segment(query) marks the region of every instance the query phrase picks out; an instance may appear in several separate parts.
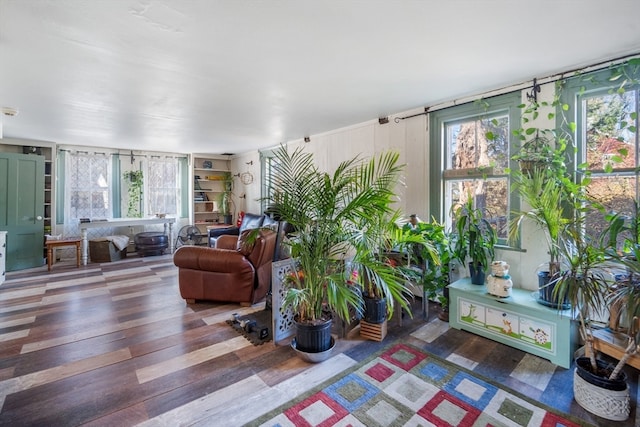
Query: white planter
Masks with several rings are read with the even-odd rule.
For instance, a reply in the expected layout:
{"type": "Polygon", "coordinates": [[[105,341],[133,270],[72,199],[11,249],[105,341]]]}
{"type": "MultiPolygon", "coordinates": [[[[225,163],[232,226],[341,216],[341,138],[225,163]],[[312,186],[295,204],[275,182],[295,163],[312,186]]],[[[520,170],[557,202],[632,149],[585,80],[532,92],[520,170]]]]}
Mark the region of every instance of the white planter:
{"type": "Polygon", "coordinates": [[[577,367],[574,373],[574,397],[577,403],[586,410],[593,414],[606,419],[617,421],[623,421],[628,419],[630,411],[630,399],[628,386],[623,390],[610,390],[591,383],[582,378],[577,372],[577,367]]]}

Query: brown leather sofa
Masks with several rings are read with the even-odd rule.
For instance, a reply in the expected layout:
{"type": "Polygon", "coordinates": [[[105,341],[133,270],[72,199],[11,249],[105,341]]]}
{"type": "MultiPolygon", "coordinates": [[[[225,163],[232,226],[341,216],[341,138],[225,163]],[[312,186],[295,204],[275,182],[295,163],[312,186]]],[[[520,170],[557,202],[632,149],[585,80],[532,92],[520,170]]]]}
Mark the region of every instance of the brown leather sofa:
{"type": "Polygon", "coordinates": [[[225,235],[219,237],[215,248],[199,246],[182,246],[174,254],[173,260],[179,271],[178,277],[180,293],[187,303],[193,303],[197,300],[204,300],[228,302],[235,302],[245,305],[252,305],[262,300],[270,289],[271,272],[276,242],[276,233],[265,229],[245,230],[240,236],[225,235]]]}

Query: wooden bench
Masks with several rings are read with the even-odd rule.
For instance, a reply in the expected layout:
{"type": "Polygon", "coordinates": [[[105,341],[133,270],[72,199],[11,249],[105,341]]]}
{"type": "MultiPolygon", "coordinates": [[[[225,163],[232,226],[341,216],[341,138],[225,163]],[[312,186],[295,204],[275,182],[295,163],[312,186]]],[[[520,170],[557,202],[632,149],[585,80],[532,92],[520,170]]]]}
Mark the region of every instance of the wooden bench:
{"type": "MultiPolygon", "coordinates": [[[[600,352],[619,360],[623,357],[627,344],[626,334],[616,333],[608,329],[593,330],[594,342],[594,349],[598,352],[600,352]]],[[[627,364],[639,370],[640,370],[640,355],[636,354],[630,357],[627,361],[627,364]]]]}

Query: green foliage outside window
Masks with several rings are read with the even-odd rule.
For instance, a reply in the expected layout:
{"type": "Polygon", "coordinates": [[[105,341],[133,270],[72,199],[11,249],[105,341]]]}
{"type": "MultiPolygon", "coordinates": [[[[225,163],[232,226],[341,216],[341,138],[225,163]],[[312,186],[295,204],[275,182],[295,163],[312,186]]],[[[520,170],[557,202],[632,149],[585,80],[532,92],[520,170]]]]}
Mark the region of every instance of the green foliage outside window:
{"type": "Polygon", "coordinates": [[[138,218],[142,217],[142,211],[141,204],[143,188],[143,171],[131,171],[123,173],[123,177],[128,186],[128,194],[127,217],[134,218],[138,218]]]}

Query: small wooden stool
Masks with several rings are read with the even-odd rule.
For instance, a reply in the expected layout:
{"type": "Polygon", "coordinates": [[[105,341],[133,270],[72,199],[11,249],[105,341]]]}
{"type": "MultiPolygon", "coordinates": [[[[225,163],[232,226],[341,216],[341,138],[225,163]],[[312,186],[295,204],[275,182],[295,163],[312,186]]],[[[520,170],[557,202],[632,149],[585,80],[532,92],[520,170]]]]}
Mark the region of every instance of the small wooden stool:
{"type": "Polygon", "coordinates": [[[51,271],[52,266],[53,262],[53,248],[56,247],[72,246],[76,246],[76,251],[77,267],[80,268],[81,252],[81,238],[75,239],[51,240],[45,241],[47,252],[47,261],[48,271],[51,271]]]}

